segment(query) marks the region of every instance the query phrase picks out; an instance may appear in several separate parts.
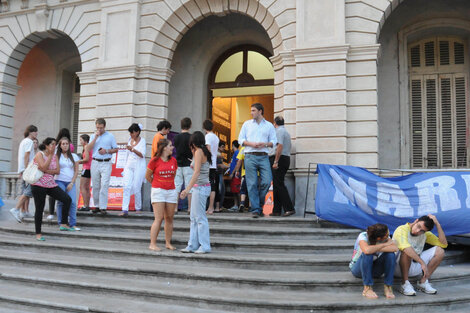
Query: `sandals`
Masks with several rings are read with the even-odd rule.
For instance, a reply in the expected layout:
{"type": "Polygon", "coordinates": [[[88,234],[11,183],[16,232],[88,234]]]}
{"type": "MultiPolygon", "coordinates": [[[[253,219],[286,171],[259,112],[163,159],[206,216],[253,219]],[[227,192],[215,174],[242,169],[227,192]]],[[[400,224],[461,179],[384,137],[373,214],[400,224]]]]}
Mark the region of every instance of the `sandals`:
{"type": "Polygon", "coordinates": [[[378,297],[376,293],[373,290],[371,286],[364,286],[365,288],[362,293],[363,296],[368,299],[377,299],[378,297]]]}
{"type": "Polygon", "coordinates": [[[393,292],[392,286],[384,285],[384,296],[388,299],[395,299],[395,296],[393,292]]]}

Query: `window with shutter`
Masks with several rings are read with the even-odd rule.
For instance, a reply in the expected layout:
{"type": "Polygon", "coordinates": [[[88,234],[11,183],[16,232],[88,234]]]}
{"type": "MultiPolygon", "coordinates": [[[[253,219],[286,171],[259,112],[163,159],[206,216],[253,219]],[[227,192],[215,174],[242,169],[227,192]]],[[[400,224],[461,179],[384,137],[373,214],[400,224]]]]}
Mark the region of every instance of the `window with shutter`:
{"type": "Polygon", "coordinates": [[[457,38],[447,37],[449,38],[429,38],[409,45],[410,108],[411,152],[411,164],[413,168],[446,168],[469,167],[468,149],[469,143],[469,132],[467,119],[468,105],[468,75],[466,55],[466,46],[463,41],[457,38]]]}

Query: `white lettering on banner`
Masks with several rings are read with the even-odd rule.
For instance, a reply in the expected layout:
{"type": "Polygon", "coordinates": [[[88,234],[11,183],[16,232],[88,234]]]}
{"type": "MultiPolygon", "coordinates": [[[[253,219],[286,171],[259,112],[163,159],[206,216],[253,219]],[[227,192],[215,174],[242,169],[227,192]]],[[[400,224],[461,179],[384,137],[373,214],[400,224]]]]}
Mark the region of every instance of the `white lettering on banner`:
{"type": "Polygon", "coordinates": [[[377,182],[377,205],[376,210],[381,213],[389,215],[393,215],[397,217],[409,217],[413,216],[413,209],[412,209],[408,198],[403,191],[398,185],[381,182],[377,182]]]}
{"type": "Polygon", "coordinates": [[[465,182],[466,186],[467,197],[466,198],[466,208],[470,208],[470,175],[461,175],[462,178],[465,182]]]}
{"type": "Polygon", "coordinates": [[[415,184],[418,190],[419,204],[417,215],[419,216],[431,213],[438,213],[437,201],[439,201],[441,211],[447,211],[461,208],[461,204],[456,190],[452,188],[455,184],[455,179],[450,176],[437,176],[415,184]],[[439,200],[435,199],[438,195],[439,200]]]}
{"type": "Polygon", "coordinates": [[[339,174],[332,169],[329,170],[335,188],[335,193],[333,201],[347,204],[348,200],[357,206],[365,212],[369,214],[373,214],[367,203],[366,184],[358,181],[350,177],[349,178],[347,183],[341,178],[339,174]]]}

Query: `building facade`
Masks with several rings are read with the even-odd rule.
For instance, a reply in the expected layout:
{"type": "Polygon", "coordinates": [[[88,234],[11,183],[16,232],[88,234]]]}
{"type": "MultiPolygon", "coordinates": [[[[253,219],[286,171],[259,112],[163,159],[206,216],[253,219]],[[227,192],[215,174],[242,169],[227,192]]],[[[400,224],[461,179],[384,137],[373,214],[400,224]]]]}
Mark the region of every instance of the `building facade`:
{"type": "Polygon", "coordinates": [[[372,168],[449,168],[468,167],[468,42],[470,31],[470,4],[463,0],[141,0],[2,0],[0,21],[0,171],[14,171],[16,167],[16,151],[24,129],[29,124],[38,125],[40,138],[55,135],[61,127],[71,128],[75,139],[80,134],[93,132],[96,117],[105,117],[108,123],[107,129],[115,134],[119,142],[127,142],[129,125],[134,122],[143,123],[145,140],[150,143],[159,121],[167,118],[178,132],[181,117],[190,116],[193,121],[193,130],[201,129],[203,119],[213,118],[219,128],[219,133],[227,141],[235,139],[240,125],[249,115],[247,109],[253,101],[265,104],[267,120],[282,114],[293,140],[290,185],[297,209],[301,211],[310,197],[305,198],[308,163],[344,164],[372,168]]]}

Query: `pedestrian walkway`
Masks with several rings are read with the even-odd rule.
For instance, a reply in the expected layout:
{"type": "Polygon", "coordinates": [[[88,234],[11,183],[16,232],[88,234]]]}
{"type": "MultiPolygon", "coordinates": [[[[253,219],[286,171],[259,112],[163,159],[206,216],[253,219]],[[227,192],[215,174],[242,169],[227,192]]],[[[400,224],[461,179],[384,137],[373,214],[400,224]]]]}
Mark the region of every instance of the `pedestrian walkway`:
{"type": "MultiPolygon", "coordinates": [[[[436,296],[418,293],[416,297],[403,297],[395,287],[397,300],[386,300],[379,292],[380,300],[366,300],[361,296],[362,281],[353,277],[348,270],[348,263],[358,231],[325,222],[318,223],[313,219],[293,218],[262,218],[254,221],[249,214],[219,214],[209,217],[213,253],[203,255],[185,254],[175,251],[155,252],[148,250],[150,226],[154,216],[150,213],[130,214],[129,218],[120,218],[115,211],[101,218],[90,213],[80,213],[78,217],[80,232],[59,232],[56,224],[44,223],[43,232],[46,242],[37,242],[34,238],[34,224],[31,218],[18,225],[7,213],[9,207],[5,206],[0,211],[0,312],[90,312],[352,312],[402,312],[405,304],[407,311],[420,312],[465,311],[470,305],[470,255],[459,249],[449,249],[443,265],[438,269],[432,282],[439,292],[436,296]]],[[[179,248],[184,248],[189,233],[189,218],[186,214],[175,216],[173,244],[179,248]]],[[[376,290],[382,290],[380,279],[376,290]]]]}

